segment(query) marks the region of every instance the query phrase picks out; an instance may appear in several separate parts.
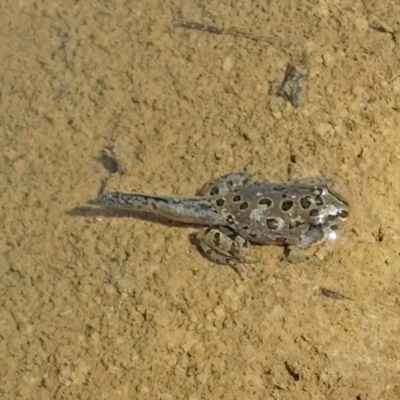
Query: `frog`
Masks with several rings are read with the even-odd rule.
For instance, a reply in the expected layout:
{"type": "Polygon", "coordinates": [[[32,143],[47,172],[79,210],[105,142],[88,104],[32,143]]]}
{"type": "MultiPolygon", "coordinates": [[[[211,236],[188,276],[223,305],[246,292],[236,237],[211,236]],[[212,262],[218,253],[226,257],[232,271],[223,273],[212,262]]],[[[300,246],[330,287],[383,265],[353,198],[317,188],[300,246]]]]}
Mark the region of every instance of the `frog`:
{"type": "Polygon", "coordinates": [[[244,169],[218,177],[208,182],[193,197],[186,197],[117,192],[102,193],[94,199],[88,201],[89,205],[146,213],[180,223],[203,226],[195,236],[197,246],[206,258],[216,263],[229,265],[240,272],[240,265],[249,261],[248,253],[251,243],[266,245],[281,245],[304,249],[327,240],[336,240],[339,231],[349,217],[349,204],[342,196],[331,190],[331,181],[325,178],[308,178],[280,183],[270,183],[257,180],[244,169]]]}

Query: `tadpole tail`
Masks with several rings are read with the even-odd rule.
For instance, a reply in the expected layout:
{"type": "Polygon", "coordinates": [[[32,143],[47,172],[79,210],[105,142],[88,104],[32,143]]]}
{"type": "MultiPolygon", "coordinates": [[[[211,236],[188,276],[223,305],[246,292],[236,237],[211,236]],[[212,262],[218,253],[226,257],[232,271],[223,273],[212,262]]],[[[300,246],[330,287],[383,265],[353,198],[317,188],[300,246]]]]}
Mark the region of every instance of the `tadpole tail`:
{"type": "Polygon", "coordinates": [[[149,213],[154,215],[158,215],[174,221],[192,224],[207,225],[223,225],[224,221],[219,215],[211,206],[207,199],[201,197],[185,198],[124,193],[120,192],[113,192],[99,195],[96,199],[90,200],[86,203],[93,205],[101,206],[109,208],[119,209],[149,213]]]}

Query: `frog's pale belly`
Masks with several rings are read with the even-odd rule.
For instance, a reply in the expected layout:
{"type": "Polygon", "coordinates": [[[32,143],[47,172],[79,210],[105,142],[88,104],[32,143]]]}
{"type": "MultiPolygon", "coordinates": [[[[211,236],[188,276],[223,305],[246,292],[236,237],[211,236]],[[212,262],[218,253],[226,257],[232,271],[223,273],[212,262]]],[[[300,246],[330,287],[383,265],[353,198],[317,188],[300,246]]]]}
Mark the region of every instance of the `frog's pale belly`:
{"type": "Polygon", "coordinates": [[[198,234],[199,246],[208,257],[214,261],[234,265],[245,260],[249,242],[264,244],[285,244],[303,247],[335,237],[338,230],[348,217],[348,205],[345,200],[330,190],[325,180],[306,180],[281,184],[253,182],[251,176],[244,172],[237,172],[218,178],[206,184],[199,193],[200,197],[180,198],[115,192],[101,195],[90,203],[95,205],[147,212],[169,218],[176,221],[206,225],[208,228],[198,234]]]}

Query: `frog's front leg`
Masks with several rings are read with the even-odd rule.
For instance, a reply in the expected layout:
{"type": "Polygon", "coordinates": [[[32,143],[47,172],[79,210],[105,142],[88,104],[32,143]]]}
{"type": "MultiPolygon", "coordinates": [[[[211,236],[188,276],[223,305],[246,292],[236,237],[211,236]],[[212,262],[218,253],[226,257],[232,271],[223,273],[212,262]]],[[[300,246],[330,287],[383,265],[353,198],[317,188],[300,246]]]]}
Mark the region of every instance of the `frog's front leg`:
{"type": "Polygon", "coordinates": [[[222,196],[228,193],[235,192],[252,183],[254,178],[244,170],[242,170],[219,177],[212,180],[208,182],[198,191],[198,195],[203,196],[213,196],[220,195],[222,196]]]}
{"type": "Polygon", "coordinates": [[[216,227],[211,227],[199,231],[196,237],[198,245],[206,257],[212,261],[221,264],[227,264],[235,268],[239,273],[240,271],[239,264],[244,262],[248,253],[249,247],[249,242],[238,234],[227,227],[223,226],[216,227]]]}
{"type": "Polygon", "coordinates": [[[287,244],[285,251],[285,256],[287,261],[293,264],[305,263],[309,263],[312,258],[304,252],[304,249],[314,244],[320,243],[324,239],[324,235],[323,231],[321,227],[312,228],[305,234],[287,244]]]}

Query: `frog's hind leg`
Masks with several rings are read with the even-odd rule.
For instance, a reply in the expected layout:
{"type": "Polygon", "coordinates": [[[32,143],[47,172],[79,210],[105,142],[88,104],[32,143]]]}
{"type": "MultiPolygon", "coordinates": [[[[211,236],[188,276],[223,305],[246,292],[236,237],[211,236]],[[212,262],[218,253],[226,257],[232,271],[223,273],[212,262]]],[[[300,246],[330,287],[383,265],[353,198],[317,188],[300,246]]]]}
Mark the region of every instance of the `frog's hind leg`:
{"type": "Polygon", "coordinates": [[[225,175],[214,179],[208,182],[198,191],[198,195],[203,196],[213,196],[220,195],[222,196],[228,193],[235,192],[250,184],[254,181],[253,176],[246,172],[246,170],[242,170],[236,172],[225,175]]]}
{"type": "Polygon", "coordinates": [[[212,261],[221,264],[226,264],[232,266],[237,272],[241,272],[239,264],[245,262],[249,247],[249,242],[233,231],[226,227],[222,226],[206,228],[198,232],[196,236],[197,243],[200,249],[205,256],[212,261]]]}

